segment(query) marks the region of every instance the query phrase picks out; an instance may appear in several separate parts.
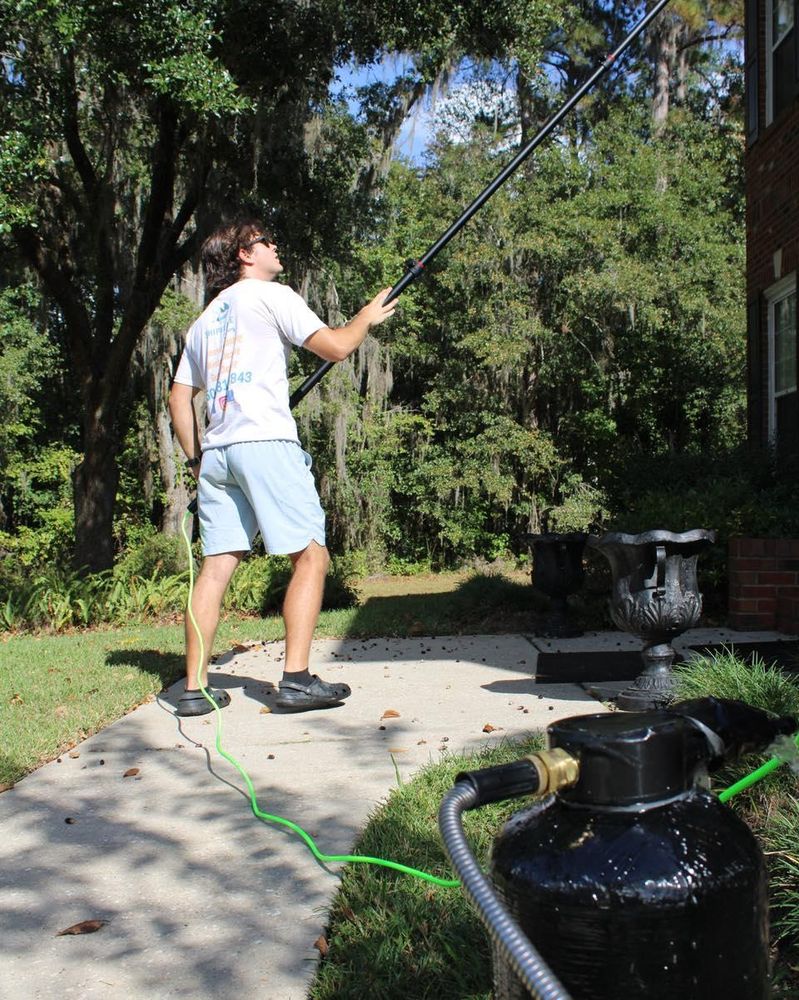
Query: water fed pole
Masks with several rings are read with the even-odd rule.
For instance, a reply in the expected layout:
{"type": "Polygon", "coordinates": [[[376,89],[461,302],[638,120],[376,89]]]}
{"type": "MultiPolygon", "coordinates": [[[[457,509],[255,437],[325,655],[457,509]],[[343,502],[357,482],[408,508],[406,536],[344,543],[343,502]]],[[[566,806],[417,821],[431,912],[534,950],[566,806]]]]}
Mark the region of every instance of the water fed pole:
{"type": "MultiPolygon", "coordinates": [[[[658,0],[652,8],[594,72],[544,125],[535,136],[517,154],[514,158],[472,202],[458,218],[421,258],[407,262],[406,272],[390,291],[383,304],[390,303],[424,272],[425,268],[516,170],[525,159],[543,142],[587,92],[603,77],[618,58],[628,47],[649,25],[669,2],[669,0],[658,0]]],[[[290,398],[290,405],[292,409],[311,391],[333,366],[334,362],[326,361],[294,391],[290,398]]]]}

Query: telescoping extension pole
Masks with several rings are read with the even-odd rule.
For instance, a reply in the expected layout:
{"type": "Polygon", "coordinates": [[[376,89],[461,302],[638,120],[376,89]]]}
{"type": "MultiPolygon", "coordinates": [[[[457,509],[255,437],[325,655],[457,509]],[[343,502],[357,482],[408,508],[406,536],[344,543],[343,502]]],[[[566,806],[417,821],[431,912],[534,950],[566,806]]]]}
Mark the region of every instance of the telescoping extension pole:
{"type": "MultiPolygon", "coordinates": [[[[585,82],[545,124],[531,141],[523,147],[515,157],[478,196],[429,250],[418,260],[408,262],[406,273],[392,288],[385,300],[386,305],[398,297],[402,291],[422,274],[426,266],[448,243],[515,171],[518,167],[556,127],[570,111],[606,72],[637,36],[641,34],[667,4],[670,0],[658,0],[653,7],[585,82]]],[[[333,362],[326,361],[296,389],[290,398],[290,405],[293,409],[317,384],[333,366],[333,362]]]]}

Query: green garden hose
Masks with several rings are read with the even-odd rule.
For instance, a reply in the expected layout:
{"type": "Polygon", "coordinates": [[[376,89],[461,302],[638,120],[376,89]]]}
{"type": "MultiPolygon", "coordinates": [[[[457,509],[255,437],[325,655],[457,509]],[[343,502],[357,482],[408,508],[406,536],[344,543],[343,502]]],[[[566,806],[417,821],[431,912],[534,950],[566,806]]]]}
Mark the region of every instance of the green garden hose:
{"type": "Polygon", "coordinates": [[[192,612],[192,600],[194,588],[194,564],[191,551],[191,543],[186,530],[188,514],[185,514],[181,528],[187,546],[189,558],[189,590],[187,606],[187,614],[199,640],[200,654],[197,670],[197,679],[200,690],[216,712],[216,732],[215,745],[218,753],[239,771],[247,787],[252,812],[259,820],[288,828],[302,839],[318,862],[325,864],[335,863],[370,864],[392,869],[442,887],[450,888],[460,886],[458,879],[445,879],[394,861],[363,855],[328,855],[320,851],[312,837],[297,824],[286,818],[265,812],[259,808],[252,780],[242,765],[224,749],[221,742],[222,732],[222,712],[202,682],[202,670],[205,660],[205,651],[201,631],[192,612]]]}

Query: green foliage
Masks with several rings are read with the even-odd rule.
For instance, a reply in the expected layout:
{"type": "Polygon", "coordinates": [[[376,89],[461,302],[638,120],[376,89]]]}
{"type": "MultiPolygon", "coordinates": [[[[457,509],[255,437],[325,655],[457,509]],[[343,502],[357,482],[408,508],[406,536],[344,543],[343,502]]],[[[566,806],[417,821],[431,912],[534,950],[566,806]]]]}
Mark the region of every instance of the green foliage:
{"type": "Polygon", "coordinates": [[[0,290],[0,327],[2,334],[0,341],[0,403],[4,417],[0,429],[0,466],[4,466],[33,441],[37,432],[41,429],[43,415],[39,397],[50,371],[57,364],[58,352],[37,321],[38,296],[30,285],[0,290]]]}
{"type": "Polygon", "coordinates": [[[182,537],[153,532],[136,546],[128,549],[114,567],[114,577],[123,581],[134,577],[151,578],[156,575],[175,576],[185,573],[188,567],[186,546],[182,537]]]}
{"type": "Polygon", "coordinates": [[[291,574],[291,565],[288,557],[260,557],[256,556],[244,560],[234,575],[225,598],[225,607],[247,613],[263,614],[270,610],[280,609],[291,574]]]}
{"type": "MultiPolygon", "coordinates": [[[[224,601],[225,608],[245,613],[264,615],[280,611],[291,576],[291,564],[288,557],[268,556],[254,556],[244,560],[234,575],[224,601]]],[[[353,574],[347,559],[333,558],[325,583],[323,609],[332,609],[349,607],[357,603],[357,595],[353,586],[353,574]]]]}
{"type": "MultiPolygon", "coordinates": [[[[447,565],[476,556],[488,557],[529,530],[584,530],[626,518],[632,502],[618,485],[624,468],[635,469],[629,493],[645,489],[646,455],[725,452],[742,439],[744,390],[741,138],[737,121],[684,110],[654,136],[646,110],[621,100],[584,134],[542,149],[533,168],[512,178],[430,268],[424,286],[407,292],[394,323],[378,333],[379,345],[361,353],[350,372],[326,384],[322,400],[306,405],[302,430],[325,475],[321,484],[336,545],[362,547],[399,562],[447,565]]],[[[441,141],[424,172],[394,164],[380,206],[385,237],[379,246],[369,239],[358,248],[359,268],[372,286],[393,280],[391,256],[430,244],[439,235],[442,218],[453,217],[494,174],[505,136],[477,128],[471,143],[441,141]]]]}
{"type": "Polygon", "coordinates": [[[72,449],[55,444],[31,453],[17,453],[5,469],[4,484],[5,501],[13,516],[14,532],[0,532],[0,550],[4,556],[18,560],[22,566],[30,567],[66,559],[72,543],[73,521],[71,479],[78,457],[72,449]]]}
{"type": "Polygon", "coordinates": [[[605,524],[609,515],[607,507],[608,499],[602,490],[595,486],[582,480],[579,475],[572,473],[564,478],[560,488],[560,503],[544,512],[542,517],[546,530],[556,532],[586,532],[598,524],[605,524]]]}

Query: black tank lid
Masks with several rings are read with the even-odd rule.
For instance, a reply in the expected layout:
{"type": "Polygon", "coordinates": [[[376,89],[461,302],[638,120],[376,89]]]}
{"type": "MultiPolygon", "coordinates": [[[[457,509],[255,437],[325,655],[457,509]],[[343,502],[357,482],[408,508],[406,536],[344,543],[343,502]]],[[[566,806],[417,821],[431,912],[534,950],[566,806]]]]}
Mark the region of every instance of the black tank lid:
{"type": "Polygon", "coordinates": [[[691,721],[662,709],[639,713],[605,713],[568,718],[548,726],[550,746],[562,748],[580,761],[580,775],[576,784],[557,793],[564,801],[609,806],[648,804],[667,799],[695,787],[711,751],[707,739],[691,721]]]}

